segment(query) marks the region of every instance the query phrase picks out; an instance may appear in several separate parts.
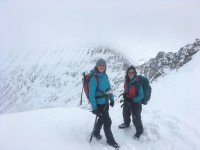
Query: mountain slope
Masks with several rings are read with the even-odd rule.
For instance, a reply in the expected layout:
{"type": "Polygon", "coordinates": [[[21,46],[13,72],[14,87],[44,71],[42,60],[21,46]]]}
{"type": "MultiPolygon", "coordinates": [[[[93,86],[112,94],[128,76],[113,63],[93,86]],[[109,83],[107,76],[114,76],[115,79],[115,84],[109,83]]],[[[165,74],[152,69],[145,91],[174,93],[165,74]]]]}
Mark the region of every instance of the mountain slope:
{"type": "MultiPolygon", "coordinates": [[[[200,53],[197,53],[192,60],[177,71],[170,72],[167,76],[152,84],[153,91],[151,100],[147,106],[143,106],[142,117],[144,128],[144,133],[139,142],[132,139],[135,132],[133,125],[129,128],[124,130],[119,130],[117,126],[122,122],[122,111],[119,104],[115,104],[114,108],[110,108],[110,115],[112,119],[112,129],[115,139],[121,146],[121,150],[125,150],[129,149],[134,150],[144,150],[148,149],[159,150],[177,150],[181,149],[188,150],[199,150],[200,146],[199,142],[200,136],[200,124],[199,115],[200,111],[199,106],[200,93],[197,91],[200,89],[200,85],[198,79],[200,75],[200,53]]],[[[44,149],[53,150],[79,149],[88,150],[92,149],[95,150],[111,150],[112,148],[105,144],[106,140],[102,130],[103,139],[100,141],[93,140],[91,144],[88,142],[90,133],[92,129],[95,116],[87,110],[82,109],[78,108],[49,109],[9,114],[0,115],[0,144],[2,149],[7,150],[46,150],[44,149]]]]}
{"type": "Polygon", "coordinates": [[[166,75],[169,71],[173,70],[177,70],[181,67],[187,63],[191,60],[192,60],[193,55],[195,55],[200,49],[200,41],[199,39],[195,39],[197,40],[193,43],[192,44],[188,44],[180,49],[178,52],[174,53],[170,52],[166,53],[167,52],[159,52],[156,57],[151,59],[147,62],[139,66],[137,66],[137,69],[139,73],[145,76],[152,82],[152,81],[156,81],[159,77],[162,77],[166,75]]]}
{"type": "Polygon", "coordinates": [[[26,111],[36,109],[56,107],[69,107],[78,105],[80,101],[74,101],[74,99],[80,99],[81,90],[82,86],[82,73],[86,71],[89,72],[95,65],[97,59],[102,58],[106,59],[108,66],[108,74],[112,74],[111,79],[112,83],[114,82],[114,88],[119,84],[118,80],[124,76],[124,66],[128,66],[129,61],[120,54],[113,50],[106,48],[100,47],[102,48],[96,47],[90,48],[86,46],[84,47],[80,47],[67,47],[59,48],[54,51],[43,50],[39,52],[31,50],[26,54],[11,54],[7,59],[3,65],[1,69],[0,80],[0,113],[23,111],[26,111]]]}
{"type": "MultiPolygon", "coordinates": [[[[189,62],[200,49],[200,40],[197,39],[193,44],[189,44],[182,48],[176,53],[171,53],[159,52],[157,56],[151,59],[143,65],[138,66],[128,60],[121,54],[115,51],[105,47],[86,46],[60,47],[54,50],[31,50],[27,53],[15,53],[11,54],[1,63],[0,72],[0,113],[7,113],[32,110],[45,108],[64,107],[70,107],[79,105],[81,95],[82,83],[82,73],[86,71],[88,72],[92,69],[99,58],[103,58],[108,62],[107,71],[116,99],[123,91],[123,86],[125,71],[130,64],[135,65],[139,74],[146,76],[151,82],[155,81],[159,78],[164,76],[173,70],[177,70],[189,62]]],[[[88,108],[88,104],[85,95],[83,94],[84,101],[83,106],[88,108]]]]}

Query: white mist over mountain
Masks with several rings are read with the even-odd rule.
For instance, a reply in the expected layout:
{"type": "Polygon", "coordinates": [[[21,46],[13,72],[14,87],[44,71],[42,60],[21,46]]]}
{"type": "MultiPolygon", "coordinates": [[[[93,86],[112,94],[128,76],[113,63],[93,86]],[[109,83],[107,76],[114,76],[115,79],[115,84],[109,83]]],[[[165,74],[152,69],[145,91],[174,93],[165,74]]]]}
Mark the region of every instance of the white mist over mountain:
{"type": "Polygon", "coordinates": [[[200,8],[199,10],[200,1],[194,0],[159,1],[160,0],[148,1],[148,0],[140,2],[132,0],[126,0],[122,1],[118,0],[65,0],[10,0],[4,1],[4,0],[0,2],[0,18],[1,22],[0,27],[0,47],[1,57],[7,56],[8,52],[12,52],[15,51],[20,52],[32,50],[39,51],[42,49],[54,50],[65,45],[69,46],[73,45],[90,44],[108,46],[122,52],[127,56],[134,60],[145,58],[155,57],[158,51],[169,51],[176,52],[181,46],[193,41],[200,36],[200,19],[200,8]]]}
{"type": "Polygon", "coordinates": [[[171,71],[167,68],[168,74],[152,84],[153,93],[149,104],[143,107],[142,118],[145,130],[139,142],[131,139],[135,132],[133,125],[128,130],[119,130],[117,126],[122,122],[122,111],[119,102],[120,98],[116,97],[123,91],[124,64],[143,62],[156,55],[158,51],[169,51],[176,52],[187,43],[192,43],[195,39],[200,37],[200,0],[175,0],[161,1],[157,0],[140,2],[133,0],[28,0],[0,0],[0,89],[0,109],[2,113],[13,112],[13,114],[0,114],[0,150],[50,150],[83,149],[107,150],[112,149],[105,142],[105,135],[101,141],[94,140],[90,145],[88,141],[95,116],[87,109],[89,106],[85,97],[83,106],[79,108],[80,95],[82,86],[81,81],[83,71],[88,71],[93,68],[97,58],[102,57],[106,59],[109,65],[107,71],[114,90],[116,103],[114,108],[110,108],[110,113],[112,120],[112,130],[117,142],[121,145],[122,150],[133,149],[174,150],[172,149],[200,150],[199,141],[200,137],[199,104],[200,97],[198,79],[200,75],[199,61],[200,55],[199,53],[187,64],[175,71],[171,71]],[[108,47],[117,51],[107,49],[97,49],[98,46],[108,47]],[[32,109],[50,108],[43,110],[34,110],[32,109]],[[19,111],[30,111],[28,112],[16,113],[19,111]],[[57,108],[59,107],[73,107],[71,108],[57,108]],[[123,53],[125,57],[116,50],[123,53]]]}

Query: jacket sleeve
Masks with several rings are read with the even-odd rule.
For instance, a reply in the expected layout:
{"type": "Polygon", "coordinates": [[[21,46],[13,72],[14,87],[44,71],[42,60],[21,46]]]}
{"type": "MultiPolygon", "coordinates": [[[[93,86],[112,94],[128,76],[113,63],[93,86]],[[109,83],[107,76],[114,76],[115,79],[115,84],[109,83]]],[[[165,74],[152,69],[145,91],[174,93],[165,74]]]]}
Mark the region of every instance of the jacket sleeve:
{"type": "Polygon", "coordinates": [[[89,82],[89,99],[93,110],[97,109],[97,106],[95,97],[97,85],[97,82],[95,78],[93,77],[92,77],[89,82]]]}
{"type": "MultiPolygon", "coordinates": [[[[113,94],[109,94],[109,97],[110,101],[114,101],[114,98],[113,94]]],[[[108,78],[109,88],[109,90],[111,90],[111,86],[108,78]]]]}
{"type": "Polygon", "coordinates": [[[138,94],[133,100],[134,102],[138,102],[142,100],[144,97],[144,93],[142,85],[140,85],[138,89],[138,94]]]}

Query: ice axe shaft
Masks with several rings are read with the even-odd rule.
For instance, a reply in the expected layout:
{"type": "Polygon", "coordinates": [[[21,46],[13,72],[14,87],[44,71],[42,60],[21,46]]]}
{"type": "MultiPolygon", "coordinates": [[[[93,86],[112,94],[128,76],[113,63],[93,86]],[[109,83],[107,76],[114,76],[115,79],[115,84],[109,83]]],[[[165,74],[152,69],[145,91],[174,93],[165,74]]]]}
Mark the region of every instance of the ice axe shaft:
{"type": "Polygon", "coordinates": [[[94,132],[96,128],[97,120],[98,116],[96,114],[96,116],[93,129],[90,137],[90,141],[91,143],[94,133],[94,132]]]}

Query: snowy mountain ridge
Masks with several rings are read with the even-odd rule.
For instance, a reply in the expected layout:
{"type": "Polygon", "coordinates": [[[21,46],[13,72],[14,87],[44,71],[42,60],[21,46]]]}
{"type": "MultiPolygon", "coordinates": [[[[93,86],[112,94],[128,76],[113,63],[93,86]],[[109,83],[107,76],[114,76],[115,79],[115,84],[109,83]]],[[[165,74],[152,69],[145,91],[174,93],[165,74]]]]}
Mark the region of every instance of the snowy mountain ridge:
{"type": "MultiPolygon", "coordinates": [[[[200,75],[200,53],[197,53],[192,60],[182,67],[177,71],[173,70],[164,78],[160,78],[159,82],[153,82],[152,87],[154,91],[152,94],[151,100],[147,106],[143,105],[142,114],[142,119],[144,128],[144,132],[139,141],[133,140],[133,136],[135,133],[135,128],[131,122],[131,127],[123,130],[117,128],[123,122],[121,104],[116,103],[114,107],[110,107],[110,116],[112,120],[112,131],[115,139],[121,146],[120,150],[178,150],[200,150],[200,144],[199,142],[200,136],[199,104],[200,94],[197,89],[200,89],[200,84],[197,84],[197,79],[200,75]],[[191,88],[186,88],[184,87],[193,87],[191,88]]],[[[88,110],[77,107],[70,108],[57,108],[38,110],[33,111],[0,115],[0,144],[2,150],[64,150],[68,149],[79,150],[79,149],[86,150],[113,150],[113,148],[106,144],[106,139],[102,128],[101,132],[102,140],[95,140],[94,138],[90,144],[89,139],[93,127],[95,116],[88,110]]]]}
{"type": "Polygon", "coordinates": [[[181,48],[177,53],[169,52],[159,52],[156,57],[151,59],[147,62],[137,67],[139,74],[141,74],[145,76],[152,82],[157,80],[157,78],[165,76],[169,71],[173,70],[177,70],[191,60],[194,54],[196,54],[200,49],[200,39],[196,39],[196,40],[193,44],[189,44],[181,48]]]}
{"type": "MultiPolygon", "coordinates": [[[[79,105],[82,86],[82,73],[86,71],[90,71],[94,66],[97,59],[103,58],[108,62],[107,70],[114,93],[116,99],[122,93],[125,71],[131,62],[128,60],[121,54],[114,50],[103,47],[94,47],[92,48],[88,46],[80,47],[62,47],[53,51],[43,50],[39,52],[31,50],[27,53],[18,54],[10,54],[2,65],[0,72],[0,113],[9,113],[21,111],[27,111],[37,109],[59,107],[70,107],[79,105]]],[[[161,77],[165,75],[171,70],[178,69],[191,60],[194,54],[200,50],[200,40],[197,39],[193,44],[190,44],[180,49],[178,53],[171,53],[159,52],[155,59],[153,58],[143,65],[137,66],[138,74],[144,75],[152,81],[156,81],[158,77],[161,77]]],[[[83,107],[89,107],[85,96],[83,93],[83,107]]]]}
{"type": "Polygon", "coordinates": [[[124,76],[123,67],[129,65],[129,61],[120,54],[113,50],[106,48],[92,47],[94,48],[82,47],[63,47],[65,48],[60,48],[53,51],[49,51],[45,50],[39,52],[31,50],[26,54],[12,54],[7,58],[2,67],[0,71],[1,72],[0,77],[0,112],[2,113],[22,111],[26,111],[36,109],[56,107],[69,107],[78,105],[80,98],[82,86],[82,73],[86,71],[90,71],[95,65],[97,59],[102,58],[106,59],[108,64],[107,69],[107,74],[112,74],[111,79],[114,84],[113,88],[117,87],[119,83],[118,80],[119,78],[124,76]]]}

